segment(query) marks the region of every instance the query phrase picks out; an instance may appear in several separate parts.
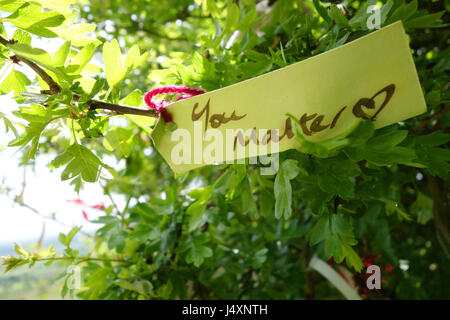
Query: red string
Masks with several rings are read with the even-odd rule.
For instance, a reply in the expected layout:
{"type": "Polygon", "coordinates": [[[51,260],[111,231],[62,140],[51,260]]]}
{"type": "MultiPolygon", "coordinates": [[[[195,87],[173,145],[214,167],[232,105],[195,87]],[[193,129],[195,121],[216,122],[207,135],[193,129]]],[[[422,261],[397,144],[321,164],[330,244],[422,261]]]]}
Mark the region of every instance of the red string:
{"type": "Polygon", "coordinates": [[[163,87],[155,88],[150,90],[145,94],[144,99],[145,103],[151,108],[156,110],[163,118],[167,123],[172,122],[172,117],[165,107],[173,102],[164,100],[158,101],[153,100],[154,96],[161,94],[173,93],[182,94],[175,100],[177,101],[181,100],[205,93],[203,90],[184,86],[165,86],[163,87]]]}

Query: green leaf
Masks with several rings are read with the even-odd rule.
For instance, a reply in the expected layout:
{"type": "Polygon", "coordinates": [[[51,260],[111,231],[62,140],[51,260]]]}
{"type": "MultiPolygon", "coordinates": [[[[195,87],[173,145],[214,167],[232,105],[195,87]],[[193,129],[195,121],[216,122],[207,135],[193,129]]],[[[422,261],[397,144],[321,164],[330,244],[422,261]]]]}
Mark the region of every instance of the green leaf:
{"type": "Polygon", "coordinates": [[[112,87],[122,80],[126,73],[123,65],[121,51],[118,43],[116,39],[114,39],[110,42],[104,43],[103,48],[103,60],[104,60],[106,76],[109,86],[112,87]]]}
{"type": "Polygon", "coordinates": [[[300,191],[299,196],[300,199],[310,201],[310,207],[313,213],[322,214],[326,208],[325,204],[333,198],[333,194],[323,190],[319,186],[315,185],[311,185],[300,191]]]}
{"type": "Polygon", "coordinates": [[[86,33],[92,33],[96,28],[95,24],[72,24],[70,25],[65,25],[52,28],[48,28],[58,36],[65,40],[70,41],[73,46],[81,47],[87,45],[91,43],[98,47],[102,42],[94,38],[86,37],[86,33]]]}
{"type": "Polygon", "coordinates": [[[9,143],[9,146],[22,146],[28,144],[31,140],[31,145],[30,149],[26,155],[27,158],[34,159],[34,157],[39,145],[39,140],[44,130],[51,121],[60,118],[69,116],[69,109],[66,107],[55,109],[47,108],[37,105],[20,107],[19,110],[13,113],[17,116],[30,122],[29,123],[22,134],[17,138],[9,143]]]}
{"type": "Polygon", "coordinates": [[[12,51],[18,55],[32,61],[41,66],[53,72],[60,79],[67,79],[66,74],[59,69],[57,67],[53,66],[53,62],[51,57],[49,53],[42,49],[38,48],[34,48],[26,44],[15,43],[13,44],[8,44],[7,47],[12,51]]]}
{"type": "Polygon", "coordinates": [[[389,24],[390,24],[398,20],[403,20],[404,22],[408,20],[408,18],[415,14],[418,8],[418,2],[417,0],[413,0],[408,4],[404,4],[398,7],[392,14],[389,18],[387,22],[389,24]]]}
{"type": "Polygon", "coordinates": [[[319,174],[318,175],[318,184],[321,189],[326,192],[334,195],[338,195],[344,199],[348,199],[354,197],[355,191],[355,186],[354,177],[360,174],[360,171],[358,165],[352,161],[342,156],[329,158],[319,162],[318,167],[319,174]]]}
{"type": "Polygon", "coordinates": [[[114,176],[116,175],[115,171],[109,166],[100,161],[100,159],[91,151],[85,147],[76,143],[70,146],[63,154],[59,155],[51,162],[51,167],[58,168],[65,164],[68,164],[61,175],[61,180],[66,180],[74,178],[80,175],[83,180],[87,182],[96,182],[100,176],[102,168],[106,169],[114,176]]]}
{"type": "Polygon", "coordinates": [[[360,272],[363,267],[361,259],[351,246],[358,244],[353,233],[353,227],[346,219],[336,214],[329,215],[322,215],[313,227],[308,235],[310,245],[315,245],[323,241],[324,243],[325,254],[327,258],[333,257],[335,262],[340,263],[345,259],[348,266],[360,272]]]}
{"type": "Polygon", "coordinates": [[[253,256],[252,257],[252,268],[257,269],[261,268],[261,267],[267,259],[267,253],[270,251],[266,247],[255,252],[253,256]]]}
{"type": "Polygon", "coordinates": [[[16,138],[19,136],[17,131],[15,127],[12,123],[6,116],[6,115],[0,112],[0,118],[3,120],[5,127],[6,134],[7,133],[9,132],[10,129],[12,131],[16,138]]]}
{"type": "MultiPolygon", "coordinates": [[[[137,115],[125,115],[125,117],[129,119],[138,126],[148,133],[152,133],[152,126],[156,123],[156,119],[152,117],[141,116],[137,115]]],[[[124,105],[133,106],[139,106],[143,105],[143,95],[141,91],[137,90],[132,92],[127,96],[119,102],[124,105]]]]}
{"type": "Polygon", "coordinates": [[[201,245],[195,245],[194,243],[194,245],[188,253],[186,258],[186,262],[191,263],[193,263],[195,267],[199,267],[203,263],[205,258],[211,257],[213,255],[213,251],[208,247],[201,245]]]}
{"type": "Polygon", "coordinates": [[[367,20],[372,13],[368,12],[368,8],[371,6],[376,5],[378,1],[376,0],[370,0],[366,2],[364,3],[366,4],[361,5],[357,12],[355,13],[349,22],[350,26],[360,28],[364,30],[367,30],[367,20]]]}
{"type": "Polygon", "coordinates": [[[286,219],[290,217],[292,213],[292,189],[290,180],[294,179],[298,174],[300,172],[300,168],[298,166],[298,162],[294,160],[285,160],[281,165],[277,175],[275,179],[274,189],[275,199],[275,217],[278,219],[284,216],[286,219]]]}
{"type": "Polygon", "coordinates": [[[445,11],[441,11],[433,14],[426,15],[411,19],[405,23],[405,27],[408,28],[423,28],[432,27],[434,23],[438,21],[444,15],[445,11]]]}
{"type": "Polygon", "coordinates": [[[8,44],[8,48],[15,53],[21,56],[39,64],[43,66],[52,66],[52,59],[50,55],[45,50],[38,48],[34,48],[26,44],[20,43],[16,43],[12,44],[8,44]]]}
{"type": "Polygon", "coordinates": [[[236,26],[238,25],[240,13],[240,9],[239,8],[234,2],[228,1],[227,8],[227,12],[225,24],[224,32],[227,32],[234,31],[236,26]]]}
{"type": "Polygon", "coordinates": [[[25,0],[0,0],[0,9],[1,11],[10,12],[14,12],[26,2],[25,0]]]}
{"type": "Polygon", "coordinates": [[[197,228],[200,224],[208,202],[213,193],[213,186],[207,186],[202,188],[196,189],[191,191],[188,195],[196,200],[190,205],[186,211],[186,214],[190,217],[189,224],[189,230],[191,231],[197,228]]]}
{"type": "Polygon", "coordinates": [[[24,44],[30,45],[31,43],[31,36],[28,32],[18,29],[16,30],[15,30],[12,38],[18,42],[24,44]]]}
{"type": "Polygon", "coordinates": [[[49,99],[52,99],[47,95],[34,93],[26,92],[21,92],[23,93],[21,95],[27,99],[23,102],[26,104],[42,104],[46,103],[49,99]]]}
{"type": "Polygon", "coordinates": [[[23,257],[28,258],[30,254],[18,244],[16,242],[14,245],[14,249],[16,253],[23,257]]]}
{"type": "Polygon", "coordinates": [[[93,117],[87,116],[89,117],[83,117],[77,121],[86,137],[99,137],[103,136],[103,134],[108,127],[109,119],[109,117],[93,116],[93,117]]]}
{"type": "Polygon", "coordinates": [[[315,8],[319,14],[327,23],[331,22],[331,20],[326,8],[322,6],[319,0],[313,0],[313,3],[315,8]]]}
{"type": "Polygon", "coordinates": [[[73,227],[66,236],[62,233],[59,233],[58,240],[58,241],[66,247],[69,247],[75,235],[80,231],[82,227],[73,227]]]}
{"type": "Polygon", "coordinates": [[[45,258],[53,256],[56,254],[56,250],[54,248],[53,244],[50,244],[50,245],[47,249],[39,251],[38,255],[45,258]]]}
{"type": "Polygon", "coordinates": [[[26,31],[43,37],[47,37],[51,38],[57,35],[48,28],[50,27],[56,27],[62,24],[65,20],[64,16],[56,12],[41,12],[43,8],[40,6],[30,2],[25,3],[9,16],[3,19],[26,31]]]}
{"type": "Polygon", "coordinates": [[[75,0],[33,0],[37,2],[41,5],[41,6],[58,12],[65,15],[69,14],[71,11],[69,7],[77,1],[75,0]]]}
{"type": "Polygon", "coordinates": [[[398,218],[400,221],[404,220],[408,221],[412,221],[412,219],[408,214],[403,208],[403,205],[399,204],[397,201],[387,198],[380,198],[379,200],[383,201],[385,204],[385,208],[387,216],[388,215],[397,214],[398,218]]]}
{"type": "Polygon", "coordinates": [[[261,74],[265,73],[271,70],[272,66],[272,59],[268,56],[264,54],[259,53],[255,51],[249,51],[244,55],[250,60],[243,63],[239,66],[245,70],[248,77],[254,77],[261,74]]]}
{"type": "Polygon", "coordinates": [[[125,280],[120,280],[117,282],[115,282],[115,284],[127,290],[138,292],[140,294],[146,296],[151,296],[154,294],[153,291],[153,286],[151,282],[147,280],[144,280],[138,281],[134,284],[131,283],[125,280]]]}
{"type": "Polygon", "coordinates": [[[308,235],[309,241],[311,246],[315,245],[323,241],[332,234],[329,218],[325,215],[319,218],[319,219],[311,229],[308,235]]]}
{"type": "Polygon", "coordinates": [[[151,52],[146,52],[142,55],[140,55],[140,51],[138,46],[137,45],[133,45],[127,53],[125,57],[124,65],[125,71],[125,73],[127,73],[141,65],[149,56],[151,52]]]}
{"type": "Polygon", "coordinates": [[[332,4],[328,13],[329,13],[330,18],[334,20],[339,27],[345,27],[349,24],[347,19],[344,14],[336,5],[332,4]]]}
{"type": "Polygon", "coordinates": [[[413,149],[408,147],[398,146],[407,136],[408,132],[404,130],[392,130],[386,133],[379,133],[368,140],[365,145],[358,147],[353,147],[351,146],[344,149],[345,154],[351,159],[356,162],[358,162],[364,159],[377,165],[382,166],[400,163],[408,163],[412,161],[416,158],[416,154],[413,149]]]}
{"type": "Polygon", "coordinates": [[[425,224],[430,220],[432,219],[433,215],[433,201],[428,197],[419,191],[416,199],[412,205],[411,204],[410,211],[411,213],[416,215],[417,217],[417,222],[421,224],[425,224]]]}
{"type": "Polygon", "coordinates": [[[94,53],[95,49],[95,45],[91,43],[84,47],[78,52],[67,67],[66,70],[69,74],[79,74],[84,68],[91,59],[94,53]]]}
{"type": "Polygon", "coordinates": [[[121,102],[119,103],[131,106],[138,106],[143,104],[143,95],[141,91],[137,89],[136,89],[123,99],[119,101],[121,102]]]}
{"type": "Polygon", "coordinates": [[[441,131],[436,131],[430,134],[416,137],[416,146],[417,158],[412,162],[421,164],[427,167],[429,172],[433,175],[442,177],[443,179],[447,179],[450,171],[450,150],[444,147],[450,140],[450,135],[441,131]],[[443,146],[440,149],[439,146],[443,146]]]}
{"type": "Polygon", "coordinates": [[[351,246],[344,244],[343,247],[343,251],[344,249],[343,255],[345,258],[346,264],[351,268],[360,273],[364,266],[361,260],[361,258],[357,253],[351,246]]]}
{"type": "Polygon", "coordinates": [[[132,69],[134,64],[137,63],[140,57],[140,51],[138,46],[137,45],[133,45],[128,51],[125,57],[125,69],[132,69]]]}
{"type": "Polygon", "coordinates": [[[352,135],[353,132],[360,132],[368,126],[363,121],[359,121],[353,124],[351,127],[341,134],[335,137],[330,138],[326,140],[316,142],[310,141],[305,138],[303,134],[302,128],[297,118],[290,114],[287,115],[291,120],[296,138],[299,143],[298,150],[303,153],[311,154],[319,158],[328,158],[337,155],[344,147],[349,145],[351,142],[355,140],[355,135],[352,135]]]}
{"type": "Polygon", "coordinates": [[[20,95],[20,92],[26,92],[26,86],[30,85],[31,81],[21,72],[14,69],[12,69],[8,76],[4,78],[4,79],[0,85],[0,91],[2,94],[6,94],[14,90],[14,94],[16,97],[20,95]]]}
{"type": "Polygon", "coordinates": [[[220,11],[215,1],[213,0],[207,0],[203,2],[203,3],[205,11],[209,12],[212,16],[217,18],[220,14],[220,11]]]}
{"type": "Polygon", "coordinates": [[[71,44],[70,41],[66,41],[55,53],[53,57],[52,62],[53,66],[57,67],[61,67],[64,66],[64,65],[69,53],[71,44]]]}
{"type": "Polygon", "coordinates": [[[251,217],[255,217],[257,213],[257,208],[252,189],[251,183],[249,177],[247,176],[246,178],[242,180],[241,184],[239,187],[241,195],[242,201],[242,207],[246,209],[244,209],[244,213],[248,213],[251,217]]]}
{"type": "Polygon", "coordinates": [[[238,198],[240,194],[240,189],[239,187],[243,185],[243,180],[247,178],[247,170],[245,165],[234,165],[233,164],[227,172],[227,173],[231,173],[226,183],[226,185],[228,189],[225,196],[227,200],[232,200],[238,198]]]}
{"type": "Polygon", "coordinates": [[[130,154],[133,147],[136,143],[137,136],[130,130],[125,128],[118,127],[114,127],[109,129],[103,141],[103,144],[107,150],[115,151],[119,157],[128,157],[130,154]]]}

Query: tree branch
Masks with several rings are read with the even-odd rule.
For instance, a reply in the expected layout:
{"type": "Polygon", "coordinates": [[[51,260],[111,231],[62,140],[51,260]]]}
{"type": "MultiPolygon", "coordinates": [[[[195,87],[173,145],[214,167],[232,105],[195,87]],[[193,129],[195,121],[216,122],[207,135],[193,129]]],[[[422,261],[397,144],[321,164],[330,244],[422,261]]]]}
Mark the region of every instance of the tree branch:
{"type": "MultiPolygon", "coordinates": [[[[159,33],[146,27],[135,26],[136,30],[147,34],[152,35],[160,39],[168,40],[169,41],[173,41],[186,42],[192,44],[189,39],[182,37],[171,37],[165,34],[159,33]]],[[[125,25],[117,25],[116,27],[119,29],[128,29],[129,27],[125,25]]]]}
{"type": "Polygon", "coordinates": [[[449,216],[450,208],[450,202],[447,196],[448,192],[448,187],[445,182],[445,181],[438,177],[432,176],[431,174],[427,174],[427,179],[428,185],[430,192],[431,197],[433,201],[433,213],[434,221],[438,239],[444,251],[448,258],[450,258],[450,214],[449,216]]]}
{"type": "Polygon", "coordinates": [[[415,128],[414,129],[415,132],[418,132],[425,128],[425,127],[433,121],[437,119],[441,116],[448,112],[450,112],[450,106],[447,106],[439,112],[433,116],[424,120],[415,128]]]}
{"type": "MultiPolygon", "coordinates": [[[[90,106],[90,110],[100,109],[104,109],[114,111],[119,114],[130,114],[153,117],[156,117],[158,114],[155,110],[151,109],[144,109],[123,105],[109,103],[91,99],[86,104],[90,106]]],[[[16,55],[12,55],[11,60],[15,63],[22,62],[30,67],[42,80],[46,82],[50,89],[51,90],[42,90],[41,93],[48,95],[55,95],[61,92],[61,88],[58,84],[48,73],[35,63],[23,57],[16,55]]],[[[7,47],[8,44],[12,43],[16,40],[8,40],[0,35],[0,43],[7,47]]],[[[73,95],[75,102],[80,98],[78,95],[73,95]]]]}

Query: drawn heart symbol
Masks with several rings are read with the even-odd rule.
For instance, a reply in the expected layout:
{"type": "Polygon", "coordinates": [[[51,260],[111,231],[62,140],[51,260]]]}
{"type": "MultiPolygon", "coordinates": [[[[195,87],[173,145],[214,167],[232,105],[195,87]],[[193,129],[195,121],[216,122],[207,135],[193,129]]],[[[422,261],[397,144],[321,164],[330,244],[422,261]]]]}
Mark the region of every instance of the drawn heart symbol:
{"type": "Polygon", "coordinates": [[[357,117],[374,121],[376,117],[385,107],[391,99],[395,91],[395,84],[391,84],[386,87],[382,89],[370,98],[362,98],[354,105],[353,110],[353,114],[357,117]],[[385,99],[380,107],[373,116],[368,115],[363,109],[363,107],[369,109],[375,109],[375,98],[384,93],[386,93],[385,99]]]}

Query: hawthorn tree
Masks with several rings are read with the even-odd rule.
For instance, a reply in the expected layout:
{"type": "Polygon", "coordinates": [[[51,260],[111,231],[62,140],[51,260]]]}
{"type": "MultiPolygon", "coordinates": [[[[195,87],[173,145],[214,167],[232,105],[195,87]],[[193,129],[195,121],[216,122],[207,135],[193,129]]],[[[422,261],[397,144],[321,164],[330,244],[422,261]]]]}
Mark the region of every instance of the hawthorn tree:
{"type": "Polygon", "coordinates": [[[37,263],[76,265],[81,266],[84,280],[81,290],[71,290],[67,284],[68,274],[61,275],[65,280],[62,296],[69,294],[84,299],[269,299],[340,298],[340,292],[308,265],[313,256],[318,256],[345,275],[352,287],[366,298],[450,298],[448,283],[450,271],[447,267],[450,252],[449,159],[449,29],[444,29],[449,5],[448,1],[344,1],[338,6],[334,2],[289,0],[267,1],[244,0],[234,1],[190,0],[145,1],[79,0],[42,1],[0,0],[0,62],[3,67],[0,91],[13,97],[20,106],[12,112],[20,124],[10,120],[8,106],[3,106],[1,115],[5,128],[16,135],[8,146],[22,149],[21,166],[33,166],[45,154],[53,156],[48,168],[61,171],[61,180],[68,180],[78,193],[88,183],[101,183],[105,194],[111,197],[119,195],[127,199],[125,207],[114,206],[104,207],[104,215],[92,222],[99,225],[90,254],[82,254],[72,247],[72,239],[81,229],[77,227],[58,238],[65,249],[57,252],[53,247],[37,252],[28,252],[16,244],[17,255],[2,258],[7,270],[37,263]],[[318,142],[300,150],[290,150],[280,154],[280,169],[275,176],[261,176],[257,165],[227,165],[209,166],[176,176],[153,147],[149,137],[157,115],[142,102],[145,91],[164,84],[182,84],[211,91],[257,76],[332,49],[372,32],[367,26],[368,7],[379,3],[382,27],[402,19],[406,29],[428,107],[428,113],[375,131],[370,120],[359,126],[338,149],[330,150],[318,142]],[[382,265],[383,289],[377,293],[365,290],[365,268],[371,264],[382,265]],[[37,37],[65,40],[57,52],[49,52],[32,44],[37,37]],[[127,160],[122,168],[107,163],[113,157],[127,160]],[[21,68],[32,68],[36,77],[28,78],[21,68]],[[13,33],[4,31],[7,24],[17,27],[13,33]]]}

